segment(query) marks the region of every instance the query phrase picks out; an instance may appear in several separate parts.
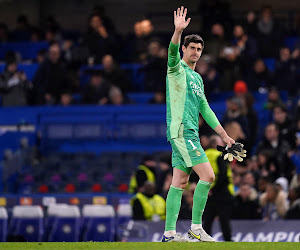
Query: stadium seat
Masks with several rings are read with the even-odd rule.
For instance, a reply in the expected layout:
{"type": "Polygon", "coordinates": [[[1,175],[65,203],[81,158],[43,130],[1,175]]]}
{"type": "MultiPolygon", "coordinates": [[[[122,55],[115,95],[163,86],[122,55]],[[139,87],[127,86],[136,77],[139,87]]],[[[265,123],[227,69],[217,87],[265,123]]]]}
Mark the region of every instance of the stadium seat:
{"type": "Polygon", "coordinates": [[[292,51],[293,51],[297,42],[300,41],[300,39],[297,35],[296,37],[286,37],[284,40],[284,45],[288,47],[292,53],[292,51]]]}
{"type": "Polygon", "coordinates": [[[5,242],[6,240],[7,233],[8,217],[7,212],[5,207],[0,207],[0,242],[5,242]]]}
{"type": "Polygon", "coordinates": [[[120,225],[124,223],[127,223],[131,218],[132,220],[132,208],[130,204],[120,204],[118,207],[117,213],[118,219],[118,225],[120,225]]]}
{"type": "Polygon", "coordinates": [[[83,236],[83,241],[114,241],[115,233],[115,213],[113,207],[110,205],[85,205],[82,210],[83,218],[83,224],[82,228],[83,236]]]}
{"type": "Polygon", "coordinates": [[[14,236],[24,236],[25,241],[34,242],[39,242],[43,240],[44,230],[43,216],[44,218],[43,209],[39,206],[29,205],[24,206],[18,205],[13,207],[12,217],[10,225],[10,234],[14,236]]]}
{"type": "Polygon", "coordinates": [[[62,207],[66,207],[69,205],[62,203],[58,204],[51,204],[48,206],[47,213],[47,217],[45,219],[45,240],[49,240],[49,235],[53,226],[54,222],[55,219],[57,215],[57,211],[62,207]]]}
{"type": "Polygon", "coordinates": [[[74,205],[70,205],[72,206],[62,206],[58,208],[57,209],[56,216],[53,223],[52,229],[50,229],[49,237],[48,238],[50,242],[75,242],[79,241],[80,227],[80,212],[78,206],[74,205]]]}
{"type": "Polygon", "coordinates": [[[269,71],[274,72],[275,68],[275,58],[264,58],[263,60],[266,66],[269,71]]]}
{"type": "Polygon", "coordinates": [[[22,60],[35,59],[37,55],[38,52],[42,49],[48,49],[49,45],[49,43],[45,41],[40,41],[42,42],[14,42],[4,43],[0,43],[0,60],[4,59],[7,52],[10,51],[14,51],[20,53],[22,60]]]}

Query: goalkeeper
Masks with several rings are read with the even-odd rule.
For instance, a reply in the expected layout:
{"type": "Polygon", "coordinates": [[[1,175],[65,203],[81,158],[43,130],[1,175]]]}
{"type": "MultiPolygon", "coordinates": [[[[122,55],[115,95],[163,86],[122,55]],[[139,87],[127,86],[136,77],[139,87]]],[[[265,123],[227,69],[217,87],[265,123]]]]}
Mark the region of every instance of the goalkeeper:
{"type": "Polygon", "coordinates": [[[202,241],[214,241],[214,239],[205,232],[202,227],[202,216],[206,203],[209,190],[215,178],[213,170],[203,149],[200,144],[198,131],[199,111],[209,125],[222,139],[227,146],[218,149],[222,150],[224,156],[230,160],[239,157],[244,157],[244,151],[240,145],[236,145],[233,152],[232,147],[236,143],[233,139],[229,137],[210,108],[205,96],[203,81],[200,75],[194,71],[197,62],[201,56],[204,45],[203,39],[198,35],[192,35],[186,36],[182,47],[183,57],[181,61],[179,50],[182,32],[190,24],[190,18],[186,19],[187,10],[182,7],[174,11],[174,20],[175,30],[170,43],[168,51],[168,64],[166,84],[167,110],[167,138],[172,147],[172,156],[173,176],[166,202],[166,219],[165,230],[162,241],[167,242],[173,241],[177,242],[188,241],[181,235],[176,233],[176,223],[181,204],[182,193],[187,185],[192,168],[196,172],[200,179],[194,192],[192,214],[192,223],[188,234],[190,238],[202,241]]]}

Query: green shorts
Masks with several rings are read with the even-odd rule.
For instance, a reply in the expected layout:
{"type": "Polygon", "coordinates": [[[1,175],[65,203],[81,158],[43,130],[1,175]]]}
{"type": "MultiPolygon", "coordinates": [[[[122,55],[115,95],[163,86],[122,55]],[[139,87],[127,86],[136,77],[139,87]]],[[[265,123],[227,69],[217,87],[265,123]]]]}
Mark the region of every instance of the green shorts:
{"type": "Polygon", "coordinates": [[[179,138],[171,139],[170,141],[172,148],[172,166],[183,171],[188,174],[190,174],[192,170],[192,167],[198,164],[207,162],[209,161],[200,143],[199,134],[198,136],[197,132],[191,129],[184,129],[184,125],[182,123],[179,130],[179,138]]]}

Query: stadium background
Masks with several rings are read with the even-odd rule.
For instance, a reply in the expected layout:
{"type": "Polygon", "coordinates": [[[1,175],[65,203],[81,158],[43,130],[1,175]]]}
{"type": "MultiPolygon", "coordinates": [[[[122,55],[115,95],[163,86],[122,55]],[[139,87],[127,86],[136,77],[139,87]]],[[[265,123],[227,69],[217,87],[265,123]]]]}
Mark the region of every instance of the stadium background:
{"type": "MultiPolygon", "coordinates": [[[[94,51],[92,47],[86,49],[95,37],[87,39],[88,17],[97,6],[97,1],[0,1],[0,40],[1,73],[7,65],[17,63],[19,70],[25,72],[29,81],[15,84],[23,88],[10,87],[7,80],[1,81],[1,95],[2,103],[0,119],[1,130],[0,203],[4,217],[1,229],[9,235],[9,240],[24,240],[16,235],[24,234],[26,240],[84,240],[84,218],[83,206],[87,204],[110,204],[115,210],[105,207],[108,218],[96,220],[95,225],[106,225],[94,230],[102,240],[136,240],[158,240],[163,228],[162,223],[136,222],[124,231],[117,226],[121,216],[115,218],[114,213],[124,204],[125,212],[131,196],[127,194],[130,177],[145,156],[150,154],[157,163],[157,171],[162,180],[157,186],[161,195],[166,195],[170,173],[162,167],[169,163],[170,148],[165,138],[165,105],[162,97],[164,90],[166,49],[173,31],[172,12],[177,6],[176,2],[164,1],[101,1],[105,11],[106,29],[113,42],[106,50],[94,51]],[[54,41],[58,42],[67,71],[63,71],[67,76],[67,84],[57,90],[46,85],[45,80],[50,75],[35,77],[50,44],[54,41]],[[114,72],[119,78],[107,74],[105,93],[96,93],[94,97],[86,86],[92,74],[98,81],[103,75],[102,56],[111,53],[123,71],[118,69],[114,72]],[[64,203],[78,206],[64,209],[75,214],[70,223],[74,226],[67,227],[63,216],[54,215],[56,229],[49,236],[50,224],[47,207],[53,203],[64,203]],[[136,22],[145,20],[149,35],[135,36],[133,27],[136,22]],[[30,208],[29,216],[38,218],[19,218],[18,212],[12,210],[15,205],[26,205],[30,208]],[[53,98],[45,99],[45,88],[50,91],[53,98]],[[30,25],[24,25],[24,17],[17,18],[25,14],[30,25]],[[20,99],[25,96],[24,101],[20,105],[20,99]]],[[[241,24],[250,39],[243,53],[229,58],[219,56],[215,58],[207,53],[198,68],[206,81],[206,93],[212,108],[223,123],[231,121],[227,128],[237,138],[245,141],[251,154],[245,165],[232,164],[236,194],[233,219],[254,219],[253,224],[258,223],[260,230],[255,231],[243,226],[243,222],[233,221],[234,238],[243,241],[298,241],[299,221],[283,221],[289,209],[299,206],[299,148],[299,75],[300,23],[298,1],[253,1],[247,3],[242,1],[185,1],[184,5],[188,8],[192,21],[185,34],[196,32],[202,35],[208,48],[211,43],[218,44],[216,37],[211,34],[211,26],[218,22],[225,28],[221,46],[229,48],[239,47],[239,38],[234,36],[235,25],[241,24]],[[285,207],[284,214],[276,214],[276,205],[269,218],[269,227],[264,227],[269,205],[262,202],[261,197],[265,191],[262,182],[276,182],[283,188],[280,194],[285,207]],[[263,29],[259,31],[255,21],[252,26],[247,20],[249,11],[254,11],[258,22],[261,8],[266,4],[271,4],[274,16],[274,26],[269,33],[263,29]],[[286,140],[279,148],[266,150],[267,143],[264,139],[264,129],[274,118],[280,129],[280,140],[286,140]],[[246,213],[237,215],[237,211],[247,211],[247,204],[239,203],[241,186],[252,191],[248,195],[256,214],[250,215],[246,213]],[[241,119],[232,119],[228,103],[236,105],[241,112],[241,119]],[[249,91],[255,99],[254,109],[244,103],[249,91]]],[[[211,135],[202,123],[200,130],[202,144],[211,135]]],[[[187,197],[192,190],[187,190],[187,197]]],[[[216,235],[220,229],[215,228],[216,235]]]]}

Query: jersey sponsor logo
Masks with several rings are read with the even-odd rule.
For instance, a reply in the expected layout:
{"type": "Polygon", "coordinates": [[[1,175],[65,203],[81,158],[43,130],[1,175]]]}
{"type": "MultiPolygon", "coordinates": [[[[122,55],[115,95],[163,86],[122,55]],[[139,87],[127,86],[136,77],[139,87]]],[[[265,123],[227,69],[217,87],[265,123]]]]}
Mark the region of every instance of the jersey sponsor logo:
{"type": "Polygon", "coordinates": [[[203,95],[203,91],[201,90],[200,86],[195,83],[192,81],[190,81],[190,85],[193,91],[197,96],[201,97],[203,95]]]}

